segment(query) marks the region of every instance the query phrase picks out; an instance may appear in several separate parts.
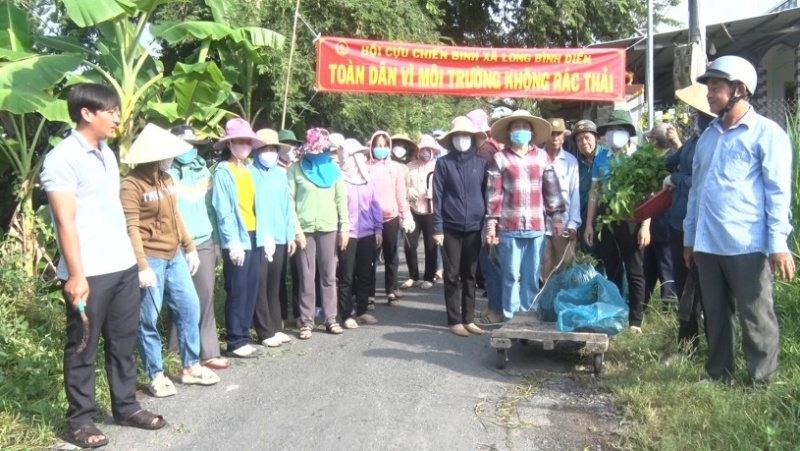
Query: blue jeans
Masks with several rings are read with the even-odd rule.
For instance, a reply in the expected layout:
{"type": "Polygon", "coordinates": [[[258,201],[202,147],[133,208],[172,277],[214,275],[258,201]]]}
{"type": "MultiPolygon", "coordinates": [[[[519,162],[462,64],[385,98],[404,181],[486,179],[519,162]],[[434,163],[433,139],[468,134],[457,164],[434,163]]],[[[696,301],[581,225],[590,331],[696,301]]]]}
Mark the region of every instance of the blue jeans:
{"type": "Polygon", "coordinates": [[[189,269],[183,253],[179,251],[171,260],[147,257],[148,265],[155,272],[158,284],[154,287],[141,289],[141,298],[140,319],[138,333],[138,343],[146,375],[152,378],[163,371],[162,342],[157,328],[157,324],[162,305],[165,299],[172,314],[177,328],[178,348],[183,367],[187,368],[199,364],[200,342],[199,327],[200,317],[199,299],[195,289],[189,269]]]}
{"type": "Polygon", "coordinates": [[[505,318],[510,318],[518,311],[529,311],[533,305],[533,301],[539,290],[539,277],[542,254],[542,244],[544,240],[544,234],[540,233],[535,238],[519,238],[509,234],[501,233],[498,249],[501,270],[502,284],[502,297],[503,313],[505,318]]]}
{"type": "Polygon", "coordinates": [[[488,300],[488,308],[495,313],[499,313],[503,311],[503,297],[502,299],[503,287],[502,276],[500,264],[498,257],[499,250],[495,247],[495,261],[490,260],[489,255],[489,245],[485,244],[481,246],[480,257],[480,263],[485,282],[488,300]]]}

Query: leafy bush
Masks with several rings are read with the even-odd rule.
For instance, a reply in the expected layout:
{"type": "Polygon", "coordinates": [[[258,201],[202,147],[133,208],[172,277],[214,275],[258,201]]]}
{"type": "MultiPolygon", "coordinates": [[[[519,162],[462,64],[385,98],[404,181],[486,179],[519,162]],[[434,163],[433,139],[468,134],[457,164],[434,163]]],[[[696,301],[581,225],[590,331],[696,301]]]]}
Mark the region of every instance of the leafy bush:
{"type": "Polygon", "coordinates": [[[661,189],[663,179],[669,174],[664,165],[665,154],[654,146],[650,144],[643,144],[631,155],[612,160],[609,180],[605,185],[601,183],[599,205],[605,206],[605,213],[598,217],[598,231],[616,222],[628,220],[634,216],[635,209],[649,198],[651,194],[661,189]]]}

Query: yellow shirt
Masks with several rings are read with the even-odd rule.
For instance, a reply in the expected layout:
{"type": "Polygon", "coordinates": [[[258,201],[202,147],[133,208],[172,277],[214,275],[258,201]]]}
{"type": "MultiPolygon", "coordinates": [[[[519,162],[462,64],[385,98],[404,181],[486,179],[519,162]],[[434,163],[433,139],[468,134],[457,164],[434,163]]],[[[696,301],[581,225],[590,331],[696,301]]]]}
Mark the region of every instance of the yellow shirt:
{"type": "Polygon", "coordinates": [[[238,206],[245,227],[247,231],[251,232],[256,230],[256,219],[254,206],[255,200],[255,186],[251,175],[249,169],[232,164],[230,166],[234,179],[237,191],[238,202],[238,206]]]}

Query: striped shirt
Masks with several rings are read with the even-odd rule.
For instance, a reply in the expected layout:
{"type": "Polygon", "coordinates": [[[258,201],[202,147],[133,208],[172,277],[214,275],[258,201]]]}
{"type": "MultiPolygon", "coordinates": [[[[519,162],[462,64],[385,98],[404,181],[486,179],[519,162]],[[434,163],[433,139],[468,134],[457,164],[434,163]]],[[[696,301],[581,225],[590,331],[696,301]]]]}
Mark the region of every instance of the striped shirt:
{"type": "Polygon", "coordinates": [[[545,151],[535,146],[531,146],[531,150],[523,156],[513,151],[507,147],[494,155],[488,169],[486,196],[487,202],[487,219],[497,221],[497,232],[534,231],[545,231],[545,224],[542,193],[541,188],[541,177],[544,170],[548,165],[548,158],[545,151]]]}

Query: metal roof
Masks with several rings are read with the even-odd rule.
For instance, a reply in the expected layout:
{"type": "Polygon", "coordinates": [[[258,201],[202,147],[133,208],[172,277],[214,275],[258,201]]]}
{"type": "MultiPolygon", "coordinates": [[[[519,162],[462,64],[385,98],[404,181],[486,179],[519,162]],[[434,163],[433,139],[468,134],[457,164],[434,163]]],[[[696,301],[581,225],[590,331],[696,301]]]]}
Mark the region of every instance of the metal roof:
{"type": "MultiPolygon", "coordinates": [[[[782,43],[792,48],[796,48],[800,42],[800,7],[735,21],[713,24],[706,27],[707,48],[711,48],[713,42],[716,53],[708,56],[710,60],[723,55],[735,54],[744,57],[756,65],[771,47],[777,44],[782,43]]],[[[663,99],[658,98],[660,93],[671,99],[674,91],[673,84],[673,66],[674,50],[676,46],[688,43],[689,35],[688,29],[681,29],[654,35],[654,58],[656,93],[656,102],[663,99]]],[[[627,48],[627,68],[636,74],[636,81],[643,81],[646,62],[646,40],[641,36],[589,45],[596,48],[627,48]]]]}

